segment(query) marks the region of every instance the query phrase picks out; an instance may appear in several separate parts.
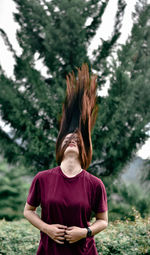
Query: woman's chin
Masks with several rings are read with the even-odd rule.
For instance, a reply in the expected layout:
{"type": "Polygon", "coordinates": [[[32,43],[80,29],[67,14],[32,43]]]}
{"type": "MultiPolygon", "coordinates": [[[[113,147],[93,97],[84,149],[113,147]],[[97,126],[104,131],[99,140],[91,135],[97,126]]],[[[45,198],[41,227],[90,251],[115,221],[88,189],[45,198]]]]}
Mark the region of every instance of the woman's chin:
{"type": "Polygon", "coordinates": [[[72,153],[70,152],[74,153],[79,154],[79,151],[77,147],[73,146],[68,146],[66,149],[64,154],[68,153],[72,153]]]}

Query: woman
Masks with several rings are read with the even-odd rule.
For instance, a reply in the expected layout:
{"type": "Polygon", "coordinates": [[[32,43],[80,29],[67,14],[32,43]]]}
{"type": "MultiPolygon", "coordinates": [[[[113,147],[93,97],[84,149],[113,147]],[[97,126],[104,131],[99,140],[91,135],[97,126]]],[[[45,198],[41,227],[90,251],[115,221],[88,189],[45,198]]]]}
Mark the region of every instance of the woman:
{"type": "Polygon", "coordinates": [[[56,158],[58,166],[52,169],[39,172],[34,178],[31,185],[24,211],[24,215],[29,221],[33,225],[41,231],[41,238],[38,249],[37,255],[98,255],[94,239],[94,235],[106,228],[108,223],[107,208],[107,197],[105,187],[101,180],[86,171],[91,161],[92,155],[91,130],[96,119],[97,108],[96,103],[96,76],[89,76],[88,66],[84,64],[81,69],[78,69],[78,76],[76,80],[74,73],[70,74],[67,78],[67,94],[65,102],[63,106],[63,110],[59,133],[56,144],[56,158]],[[91,211],[95,212],[96,219],[94,223],[90,225],[91,211]],[[40,205],[42,209],[41,218],[36,214],[36,208],[40,205]]]}

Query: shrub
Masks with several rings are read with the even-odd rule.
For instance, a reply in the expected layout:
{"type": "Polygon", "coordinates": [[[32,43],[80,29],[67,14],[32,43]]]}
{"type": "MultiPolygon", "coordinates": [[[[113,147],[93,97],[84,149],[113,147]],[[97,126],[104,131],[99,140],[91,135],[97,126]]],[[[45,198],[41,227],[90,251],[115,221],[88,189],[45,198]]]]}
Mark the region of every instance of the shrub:
{"type": "Polygon", "coordinates": [[[140,214],[143,218],[148,216],[150,212],[150,197],[148,193],[139,185],[134,183],[127,185],[126,184],[121,182],[120,185],[117,181],[117,183],[113,185],[112,192],[111,196],[108,198],[109,212],[109,216],[110,214],[109,220],[113,221],[118,220],[125,220],[127,216],[129,219],[134,220],[134,214],[132,215],[133,209],[132,211],[132,207],[135,207],[136,209],[140,214]]]}
{"type": "MultiPolygon", "coordinates": [[[[141,218],[137,211],[133,208],[132,216],[134,212],[135,218],[135,222],[127,219],[124,222],[118,221],[109,224],[108,228],[95,236],[96,245],[98,250],[99,255],[109,255],[113,254],[128,255],[135,255],[150,254],[150,239],[148,239],[148,233],[150,233],[150,226],[149,221],[150,219],[146,218],[145,219],[141,218]]],[[[27,221],[27,220],[23,219],[19,221],[8,222],[4,220],[0,221],[0,254],[7,255],[31,255],[36,254],[37,249],[40,237],[40,231],[34,227],[27,221]]]]}
{"type": "Polygon", "coordinates": [[[13,220],[13,219],[17,220],[22,218],[23,216],[23,209],[26,201],[27,193],[29,188],[29,184],[26,180],[26,169],[22,166],[13,166],[9,165],[6,161],[0,158],[0,219],[13,220]]]}
{"type": "Polygon", "coordinates": [[[100,255],[109,255],[113,254],[128,255],[142,255],[146,254],[146,255],[150,254],[150,238],[149,240],[148,235],[150,232],[150,219],[146,218],[145,219],[141,218],[139,213],[134,209],[131,213],[132,216],[134,214],[135,221],[131,221],[130,219],[126,219],[126,221],[119,221],[109,223],[109,224],[108,228],[100,233],[96,236],[96,243],[99,254],[100,255]]]}

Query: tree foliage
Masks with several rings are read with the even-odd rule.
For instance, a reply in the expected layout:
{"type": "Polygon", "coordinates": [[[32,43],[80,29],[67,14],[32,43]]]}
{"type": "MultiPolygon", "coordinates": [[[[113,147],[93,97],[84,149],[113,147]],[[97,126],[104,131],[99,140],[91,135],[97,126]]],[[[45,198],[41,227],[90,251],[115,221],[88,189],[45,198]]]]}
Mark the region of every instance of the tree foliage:
{"type": "Polygon", "coordinates": [[[132,158],[132,156],[148,137],[148,124],[150,120],[150,69],[149,65],[150,59],[150,25],[149,21],[150,13],[150,4],[140,8],[137,5],[136,19],[132,31],[132,33],[126,44],[119,48],[117,52],[117,61],[115,56],[110,67],[111,71],[110,80],[110,86],[107,97],[101,100],[97,125],[95,129],[93,141],[100,150],[96,150],[94,155],[96,159],[101,159],[96,163],[94,163],[94,167],[97,167],[97,172],[103,172],[106,176],[106,169],[108,173],[112,172],[118,174],[126,162],[132,158]]]}
{"type": "Polygon", "coordinates": [[[76,68],[85,62],[99,74],[98,81],[99,90],[109,77],[110,83],[109,95],[105,98],[99,96],[98,100],[99,108],[99,113],[96,126],[93,133],[93,146],[94,150],[93,159],[94,161],[89,170],[98,175],[103,172],[108,175],[118,173],[129,158],[131,158],[133,152],[137,149],[137,145],[142,143],[146,140],[145,127],[149,120],[148,108],[149,98],[149,69],[148,64],[150,56],[149,51],[149,5],[142,3],[142,7],[136,15],[137,19],[133,29],[132,34],[126,45],[121,48],[118,52],[118,60],[113,62],[111,66],[107,60],[111,56],[120,34],[121,26],[126,3],[122,0],[118,0],[118,9],[116,13],[115,23],[113,32],[111,36],[108,40],[102,42],[97,50],[93,52],[94,57],[89,57],[88,52],[88,47],[98,28],[101,24],[103,15],[109,1],[107,0],[103,1],[93,0],[88,1],[78,0],[56,0],[49,1],[43,0],[14,0],[17,6],[17,11],[14,15],[16,21],[20,26],[17,32],[17,38],[22,51],[20,56],[17,55],[10,43],[5,32],[1,30],[1,33],[9,49],[13,53],[16,63],[14,69],[14,77],[8,78],[1,67],[0,82],[0,113],[3,120],[11,126],[11,133],[8,134],[0,128],[0,150],[10,163],[20,162],[29,167],[38,171],[52,167],[56,164],[55,159],[55,143],[58,132],[58,120],[60,116],[62,104],[65,92],[65,78],[68,73],[73,70],[76,72],[76,68]],[[41,60],[47,71],[47,75],[44,75],[35,68],[36,59],[41,60]],[[87,23],[90,17],[91,23],[87,23]]]}
{"type": "MultiPolygon", "coordinates": [[[[58,132],[58,121],[64,96],[66,74],[80,66],[83,62],[87,62],[90,67],[91,63],[87,53],[87,48],[96,32],[96,30],[101,23],[102,16],[109,1],[88,1],[75,0],[53,1],[41,1],[37,0],[31,1],[23,0],[14,0],[17,5],[18,12],[14,14],[15,20],[19,23],[20,28],[17,32],[17,37],[19,44],[22,49],[22,54],[18,57],[9,42],[6,34],[1,30],[2,35],[9,48],[13,52],[16,63],[14,69],[14,79],[8,78],[5,73],[1,69],[0,84],[1,88],[0,103],[1,116],[6,123],[10,124],[12,129],[11,134],[6,134],[1,128],[0,133],[0,146],[1,150],[10,162],[18,162],[19,160],[25,164],[38,170],[45,169],[55,164],[55,143],[58,132]],[[35,67],[35,57],[37,55],[47,69],[47,77],[44,77],[35,67]],[[91,25],[86,26],[86,22],[88,18],[92,19],[91,25]]],[[[125,5],[123,1],[118,1],[118,8],[122,8],[119,16],[123,15],[125,5]]],[[[109,50],[114,46],[115,39],[113,43],[109,43],[109,50]]],[[[116,37],[120,35],[116,27],[116,37]]],[[[122,20],[117,20],[120,24],[122,20]]]]}
{"type": "Polygon", "coordinates": [[[0,219],[6,218],[4,219],[8,220],[19,219],[23,217],[23,210],[29,187],[29,183],[28,185],[26,178],[27,172],[24,167],[16,166],[15,167],[10,165],[5,161],[7,160],[0,159],[0,219]]]}
{"type": "Polygon", "coordinates": [[[140,180],[143,186],[145,186],[147,190],[148,193],[150,189],[150,159],[146,159],[145,162],[144,167],[143,165],[142,173],[140,177],[140,180]]]}

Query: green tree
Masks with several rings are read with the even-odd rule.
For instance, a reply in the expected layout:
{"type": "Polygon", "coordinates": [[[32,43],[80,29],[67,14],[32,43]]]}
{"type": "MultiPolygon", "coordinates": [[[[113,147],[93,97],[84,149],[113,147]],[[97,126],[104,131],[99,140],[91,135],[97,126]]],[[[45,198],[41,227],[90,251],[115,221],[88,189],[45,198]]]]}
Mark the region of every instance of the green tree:
{"type": "Polygon", "coordinates": [[[9,220],[10,220],[22,218],[23,216],[23,210],[28,192],[29,188],[28,180],[31,176],[27,176],[27,172],[24,167],[18,166],[13,166],[9,165],[6,161],[1,158],[0,161],[0,219],[6,218],[4,219],[9,220]]]}
{"type": "Polygon", "coordinates": [[[146,189],[143,188],[141,184],[138,184],[134,182],[127,185],[119,179],[118,179],[116,183],[112,185],[112,190],[109,202],[109,220],[111,221],[118,220],[119,219],[124,220],[128,218],[135,220],[134,213],[133,215],[132,208],[134,207],[140,214],[143,218],[148,216],[150,212],[150,200],[149,195],[146,190],[146,189]]]}
{"type": "Polygon", "coordinates": [[[8,78],[1,67],[0,82],[0,111],[2,119],[11,126],[12,130],[9,135],[0,128],[0,150],[10,163],[20,162],[37,171],[45,169],[55,165],[55,143],[58,132],[58,120],[60,115],[62,102],[64,100],[65,84],[65,80],[66,74],[80,66],[84,62],[88,63],[91,69],[91,64],[97,72],[101,67],[101,84],[105,82],[105,78],[109,71],[107,68],[106,60],[115,45],[120,35],[120,29],[125,8],[125,4],[124,0],[118,0],[118,8],[115,21],[114,30],[110,39],[101,44],[93,62],[88,56],[87,49],[98,28],[101,24],[103,14],[109,1],[107,0],[103,1],[93,0],[88,1],[78,0],[60,0],[47,1],[45,0],[35,0],[31,1],[25,0],[14,0],[17,6],[18,12],[14,14],[15,20],[19,23],[20,28],[17,32],[17,38],[22,51],[21,56],[17,56],[5,33],[2,29],[1,33],[9,49],[13,54],[16,62],[14,70],[14,78],[8,78]],[[47,77],[44,77],[35,67],[35,58],[37,55],[47,69],[47,77]],[[91,18],[91,24],[86,25],[88,18],[91,18]]]}
{"type": "Polygon", "coordinates": [[[143,165],[142,173],[140,177],[141,182],[144,187],[146,187],[147,191],[147,193],[150,189],[150,159],[146,159],[145,162],[144,167],[143,165]]]}
{"type": "Polygon", "coordinates": [[[132,34],[125,45],[119,48],[117,55],[117,59],[113,59],[112,53],[114,49],[120,34],[120,28],[125,7],[124,1],[118,0],[118,9],[116,15],[114,30],[110,39],[102,42],[97,51],[94,51],[94,56],[91,60],[87,52],[88,47],[100,24],[108,1],[77,1],[73,0],[53,1],[36,0],[32,1],[23,0],[15,0],[19,12],[14,15],[21,28],[17,32],[18,41],[22,49],[22,55],[18,57],[9,42],[6,33],[1,30],[2,35],[9,48],[12,52],[16,61],[14,72],[14,78],[9,79],[1,68],[0,79],[0,108],[2,119],[7,123],[11,125],[12,130],[10,134],[6,134],[3,130],[0,130],[0,150],[10,162],[14,163],[19,161],[36,171],[46,169],[55,165],[55,143],[58,131],[58,121],[61,111],[61,106],[64,99],[65,85],[65,76],[72,70],[76,71],[76,67],[79,67],[84,61],[89,64],[90,69],[94,68],[100,74],[98,78],[99,86],[104,84],[108,78],[110,81],[110,89],[107,97],[105,98],[99,96],[98,100],[99,108],[99,113],[96,125],[93,134],[93,146],[94,150],[93,161],[89,170],[98,175],[102,174],[107,175],[113,174],[114,178],[118,175],[124,165],[147,137],[146,132],[146,126],[150,119],[149,113],[150,99],[150,88],[149,83],[150,77],[150,70],[149,66],[150,56],[149,46],[150,42],[150,26],[149,21],[150,7],[144,0],[139,2],[136,9],[132,34]],[[35,59],[37,54],[47,69],[47,73],[48,77],[44,77],[35,67],[35,59]],[[91,24],[86,26],[87,18],[92,18],[91,24]],[[112,63],[108,62],[109,56],[112,56],[112,63]]]}
{"type": "MultiPolygon", "coordinates": [[[[97,124],[93,136],[93,142],[96,146],[94,153],[94,157],[95,161],[91,164],[91,168],[95,168],[95,172],[102,175],[111,174],[112,172],[114,179],[118,174],[128,160],[130,160],[139,147],[148,138],[148,124],[150,121],[150,65],[149,67],[150,59],[150,5],[137,5],[134,17],[134,24],[131,35],[124,46],[120,46],[117,52],[117,57],[112,57],[112,62],[110,66],[111,73],[110,76],[110,86],[107,98],[100,98],[100,104],[97,124]]],[[[112,182],[112,175],[109,181],[112,182]]]]}

